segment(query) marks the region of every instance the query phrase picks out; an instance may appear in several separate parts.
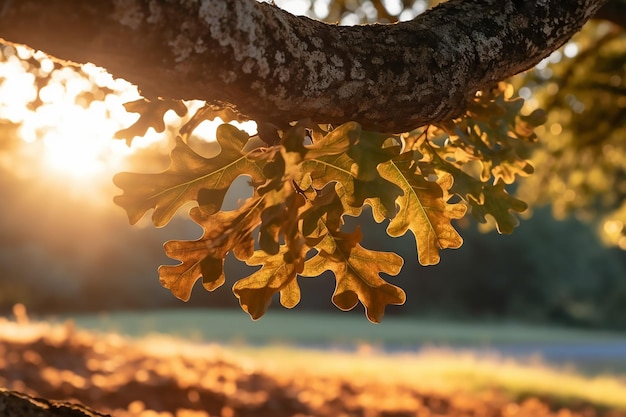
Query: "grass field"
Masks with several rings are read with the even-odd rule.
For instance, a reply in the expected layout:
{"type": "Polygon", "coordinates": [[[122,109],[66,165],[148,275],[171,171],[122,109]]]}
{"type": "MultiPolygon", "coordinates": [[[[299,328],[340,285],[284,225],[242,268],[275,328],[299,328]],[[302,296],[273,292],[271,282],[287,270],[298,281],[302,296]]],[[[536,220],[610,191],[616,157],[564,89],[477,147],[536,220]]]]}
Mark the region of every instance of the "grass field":
{"type": "Polygon", "coordinates": [[[100,314],[78,315],[50,318],[57,321],[71,319],[82,328],[100,331],[112,331],[131,336],[144,336],[151,333],[168,334],[198,341],[215,341],[220,343],[261,345],[276,344],[286,344],[303,346],[350,347],[364,343],[396,350],[409,350],[425,345],[465,346],[471,347],[528,343],[554,343],[617,342],[626,342],[626,334],[601,331],[590,331],[557,327],[501,322],[456,322],[427,319],[385,317],[381,324],[372,324],[361,315],[340,313],[304,313],[293,311],[271,311],[258,321],[253,321],[243,312],[235,310],[185,309],[132,312],[113,312],[100,314]]]}
{"type": "Polygon", "coordinates": [[[626,376],[626,334],[504,322],[456,322],[410,318],[386,317],[382,324],[376,325],[369,322],[362,316],[354,314],[330,313],[304,313],[292,311],[272,311],[259,321],[253,322],[241,311],[197,309],[180,310],[162,310],[143,312],[114,312],[96,315],[78,315],[70,317],[79,327],[95,331],[112,332],[133,337],[143,337],[153,334],[164,334],[202,343],[214,342],[234,348],[239,347],[271,347],[280,346],[353,351],[364,346],[388,353],[415,353],[439,350],[488,358],[499,357],[524,363],[541,361],[560,368],[573,369],[588,376],[613,375],[626,376]]]}
{"type": "Polygon", "coordinates": [[[551,367],[539,361],[533,363],[521,362],[496,356],[478,357],[470,352],[458,353],[443,349],[429,349],[417,354],[383,354],[365,347],[356,353],[319,351],[288,348],[234,349],[235,353],[251,357],[277,372],[298,371],[319,376],[333,376],[348,375],[357,380],[376,380],[382,383],[417,386],[421,389],[451,394],[461,392],[479,393],[493,391],[501,391],[518,400],[528,397],[548,398],[554,403],[564,406],[579,403],[589,403],[601,408],[626,410],[626,378],[612,375],[585,376],[573,370],[551,367]],[[312,368],[305,364],[316,364],[312,368]]]}

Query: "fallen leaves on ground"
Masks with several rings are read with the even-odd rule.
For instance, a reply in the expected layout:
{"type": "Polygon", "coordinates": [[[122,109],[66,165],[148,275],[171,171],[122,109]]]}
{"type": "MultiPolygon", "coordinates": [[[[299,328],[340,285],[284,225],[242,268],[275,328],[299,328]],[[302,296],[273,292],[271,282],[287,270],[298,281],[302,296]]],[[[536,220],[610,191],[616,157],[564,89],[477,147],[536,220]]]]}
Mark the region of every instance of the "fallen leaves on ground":
{"type": "Polygon", "coordinates": [[[77,401],[95,409],[119,417],[244,417],[319,416],[398,417],[402,416],[455,417],[481,416],[506,417],[626,417],[626,412],[599,410],[581,403],[572,409],[564,409],[549,401],[532,398],[514,401],[503,393],[491,390],[480,393],[439,393],[424,390],[425,381],[415,381],[415,385],[391,378],[351,378],[350,373],[327,374],[315,371],[315,363],[310,363],[311,371],[272,367],[253,354],[233,353],[218,345],[197,344],[161,337],[133,340],[114,334],[99,334],[75,329],[71,323],[63,325],[16,323],[0,318],[0,386],[49,399],[77,401]]]}

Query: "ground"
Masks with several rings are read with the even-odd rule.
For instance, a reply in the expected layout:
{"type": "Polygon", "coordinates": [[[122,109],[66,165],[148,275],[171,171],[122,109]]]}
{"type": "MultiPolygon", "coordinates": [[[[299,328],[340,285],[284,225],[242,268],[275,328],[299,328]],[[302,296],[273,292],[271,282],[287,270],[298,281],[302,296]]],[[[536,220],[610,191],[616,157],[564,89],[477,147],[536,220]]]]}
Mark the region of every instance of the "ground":
{"type": "MultiPolygon", "coordinates": [[[[532,396],[512,396],[502,391],[492,389],[470,392],[442,387],[424,381],[393,377],[394,369],[377,375],[342,370],[342,356],[329,352],[327,361],[336,361],[336,372],[328,372],[328,363],[319,366],[320,355],[305,368],[291,367],[289,360],[269,362],[263,356],[233,351],[217,345],[186,343],[168,338],[128,339],[113,333],[101,334],[75,329],[71,323],[54,326],[44,323],[16,323],[3,320],[0,335],[0,386],[41,397],[75,401],[116,417],[139,416],[185,417],[292,416],[322,416],[397,417],[401,416],[458,417],[474,416],[515,417],[529,416],[588,417],[626,417],[626,412],[577,401],[566,403],[555,398],[532,396]]],[[[367,352],[356,352],[360,355],[372,354],[367,352]]]]}

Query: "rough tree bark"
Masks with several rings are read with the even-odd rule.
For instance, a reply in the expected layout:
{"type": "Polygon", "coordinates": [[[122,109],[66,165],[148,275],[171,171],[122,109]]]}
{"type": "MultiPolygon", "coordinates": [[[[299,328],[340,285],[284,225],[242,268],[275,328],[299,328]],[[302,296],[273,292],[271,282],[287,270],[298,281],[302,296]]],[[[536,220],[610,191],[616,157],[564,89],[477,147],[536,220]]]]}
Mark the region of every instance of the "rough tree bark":
{"type": "Polygon", "coordinates": [[[204,100],[220,104],[227,103],[248,117],[280,126],[290,121],[307,118],[320,122],[337,123],[354,120],[373,130],[399,132],[461,114],[467,101],[478,89],[530,68],[569,39],[607,0],[450,0],[410,21],[398,24],[343,27],[294,16],[273,6],[253,0],[54,0],[0,0],[0,36],[7,41],[26,44],[63,59],[81,63],[92,62],[139,86],[145,96],[204,100]]]}
{"type": "Polygon", "coordinates": [[[53,401],[32,397],[25,394],[10,391],[0,388],[0,416],[7,417],[111,417],[97,412],[81,405],[65,402],[57,401],[53,401]]]}

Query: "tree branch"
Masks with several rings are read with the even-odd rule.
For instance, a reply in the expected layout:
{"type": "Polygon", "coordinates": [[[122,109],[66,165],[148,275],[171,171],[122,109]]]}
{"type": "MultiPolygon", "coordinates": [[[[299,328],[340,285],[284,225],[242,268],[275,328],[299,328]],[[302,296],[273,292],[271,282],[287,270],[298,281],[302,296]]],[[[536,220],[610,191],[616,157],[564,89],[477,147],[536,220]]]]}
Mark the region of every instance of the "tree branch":
{"type": "Polygon", "coordinates": [[[450,0],[410,21],[398,24],[343,27],[294,16],[271,5],[250,0],[106,0],[90,2],[82,0],[4,0],[4,13],[0,18],[0,37],[12,42],[23,43],[61,58],[81,63],[92,62],[139,86],[144,95],[227,103],[252,119],[283,125],[293,120],[308,118],[318,122],[337,123],[354,120],[371,129],[392,132],[406,131],[418,126],[451,118],[462,113],[466,102],[481,88],[530,68],[569,39],[607,0],[450,0]]]}

